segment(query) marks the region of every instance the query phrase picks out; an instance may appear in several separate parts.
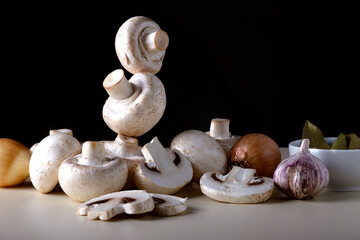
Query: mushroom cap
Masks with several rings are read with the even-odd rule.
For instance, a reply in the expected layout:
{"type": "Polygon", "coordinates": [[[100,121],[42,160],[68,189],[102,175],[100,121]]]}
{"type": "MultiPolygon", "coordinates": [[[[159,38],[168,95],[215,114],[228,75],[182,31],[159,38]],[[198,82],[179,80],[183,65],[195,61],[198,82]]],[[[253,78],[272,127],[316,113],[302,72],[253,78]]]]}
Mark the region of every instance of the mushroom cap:
{"type": "Polygon", "coordinates": [[[59,171],[59,183],[64,192],[72,199],[78,201],[87,201],[93,198],[109,193],[121,190],[125,183],[128,175],[128,170],[126,162],[119,158],[107,157],[102,165],[84,165],[79,163],[81,156],[80,154],[65,160],[61,165],[59,171]]]}
{"type": "Polygon", "coordinates": [[[263,202],[270,198],[274,189],[274,182],[272,178],[262,177],[258,183],[250,184],[254,179],[254,175],[256,174],[256,170],[252,169],[243,169],[243,168],[234,166],[230,172],[225,176],[217,172],[208,172],[203,175],[200,180],[200,187],[202,192],[209,197],[218,201],[224,202],[235,203],[256,203],[263,202]]]}
{"type": "Polygon", "coordinates": [[[107,100],[103,108],[103,117],[105,122],[114,132],[129,136],[134,136],[134,137],[142,135],[149,131],[160,119],[165,111],[166,103],[166,96],[164,87],[159,78],[150,73],[138,73],[133,75],[129,81],[134,87],[134,91],[132,95],[122,100],[116,100],[110,97],[107,100]]]}
{"type": "Polygon", "coordinates": [[[115,40],[115,47],[117,55],[121,63],[127,71],[133,74],[140,72],[147,72],[155,74],[160,71],[168,42],[167,34],[163,37],[167,43],[162,43],[165,47],[158,48],[156,52],[147,50],[142,39],[147,35],[154,32],[159,32],[164,35],[164,33],[160,28],[158,24],[152,20],[146,17],[141,16],[137,16],[129,19],[122,24],[117,33],[115,40]]]}
{"type": "Polygon", "coordinates": [[[134,189],[135,187],[134,176],[135,170],[140,163],[145,161],[145,159],[141,152],[141,148],[138,144],[138,140],[136,138],[127,136],[120,134],[119,133],[115,140],[116,141],[103,141],[105,149],[105,154],[107,155],[114,156],[118,157],[122,159],[127,163],[128,171],[128,177],[123,189],[134,189]]]}
{"type": "Polygon", "coordinates": [[[37,190],[44,193],[48,193],[54,189],[58,182],[58,171],[61,164],[66,158],[73,156],[81,152],[81,144],[75,138],[70,135],[63,133],[56,133],[58,134],[53,134],[46,137],[38,144],[34,150],[30,159],[29,168],[30,177],[32,183],[37,190]]]}
{"type": "Polygon", "coordinates": [[[140,189],[144,189],[149,192],[165,194],[172,194],[177,192],[190,182],[192,178],[192,170],[191,163],[187,160],[185,156],[179,152],[177,153],[181,160],[177,167],[177,171],[171,171],[165,174],[149,169],[145,163],[141,163],[135,170],[135,185],[140,189]]]}
{"type": "Polygon", "coordinates": [[[173,150],[176,149],[186,156],[187,159],[191,162],[193,169],[193,181],[199,183],[201,176],[205,173],[211,171],[217,171],[224,175],[227,171],[227,156],[225,151],[217,141],[205,133],[201,131],[195,130],[188,130],[181,133],[174,137],[169,147],[173,150]]]}

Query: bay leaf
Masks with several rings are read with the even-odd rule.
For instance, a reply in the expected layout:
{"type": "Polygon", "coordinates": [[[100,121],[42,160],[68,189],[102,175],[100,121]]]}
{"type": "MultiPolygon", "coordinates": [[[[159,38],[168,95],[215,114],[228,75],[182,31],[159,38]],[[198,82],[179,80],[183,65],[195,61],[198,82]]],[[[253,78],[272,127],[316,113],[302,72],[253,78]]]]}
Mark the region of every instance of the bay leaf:
{"type": "Polygon", "coordinates": [[[302,135],[302,139],[308,138],[310,140],[310,144],[309,147],[312,148],[326,149],[330,149],[330,148],[329,144],[327,144],[323,136],[323,134],[319,128],[313,124],[308,120],[306,120],[303,129],[302,135]]]}
{"type": "Polygon", "coordinates": [[[352,134],[347,134],[346,136],[348,143],[348,149],[360,149],[360,138],[354,133],[350,133],[352,134]]]}
{"type": "Polygon", "coordinates": [[[340,134],[333,144],[331,145],[331,149],[337,149],[341,150],[340,149],[344,150],[348,149],[347,146],[347,141],[346,136],[342,133],[340,133],[340,134]]]}

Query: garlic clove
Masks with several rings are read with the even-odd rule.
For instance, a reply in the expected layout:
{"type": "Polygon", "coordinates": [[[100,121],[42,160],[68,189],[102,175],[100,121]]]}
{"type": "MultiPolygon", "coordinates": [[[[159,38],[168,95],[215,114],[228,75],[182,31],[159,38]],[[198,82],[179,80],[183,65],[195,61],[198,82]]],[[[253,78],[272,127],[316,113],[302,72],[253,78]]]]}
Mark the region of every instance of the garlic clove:
{"type": "Polygon", "coordinates": [[[0,187],[10,187],[15,186],[25,181],[29,176],[29,164],[31,153],[29,149],[21,143],[11,139],[5,138],[1,138],[0,141],[0,187]]]}
{"type": "Polygon", "coordinates": [[[281,162],[276,169],[273,176],[274,181],[277,188],[291,198],[300,199],[309,199],[324,189],[327,185],[329,181],[329,171],[322,161],[310,153],[309,149],[309,139],[303,139],[299,151],[294,155],[289,157],[281,162]]]}

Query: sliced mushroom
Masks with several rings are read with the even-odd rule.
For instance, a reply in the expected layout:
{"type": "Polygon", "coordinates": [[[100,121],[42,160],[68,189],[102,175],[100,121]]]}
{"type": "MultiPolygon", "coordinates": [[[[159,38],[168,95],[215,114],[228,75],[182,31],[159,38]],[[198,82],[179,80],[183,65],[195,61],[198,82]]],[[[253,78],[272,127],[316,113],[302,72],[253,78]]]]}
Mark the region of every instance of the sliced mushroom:
{"type": "Polygon", "coordinates": [[[229,156],[229,152],[232,147],[240,137],[241,136],[235,135],[231,135],[230,131],[229,130],[230,120],[228,119],[219,118],[215,118],[211,120],[210,131],[206,132],[206,133],[217,141],[224,149],[227,155],[228,156],[229,156]]]}
{"type": "Polygon", "coordinates": [[[145,162],[145,158],[141,152],[141,148],[138,144],[138,139],[133,137],[126,136],[119,133],[115,140],[116,141],[103,141],[105,149],[105,154],[108,155],[119,157],[124,160],[127,164],[128,168],[128,177],[123,189],[135,189],[134,177],[134,173],[136,168],[141,162],[145,162]]]}
{"type": "Polygon", "coordinates": [[[61,164],[66,158],[73,156],[81,152],[81,145],[78,140],[73,137],[71,130],[61,131],[63,130],[50,131],[50,135],[45,138],[39,143],[33,147],[33,152],[30,161],[29,166],[29,170],[31,181],[35,188],[40,192],[47,193],[53,190],[58,183],[58,171],[61,164]]]}
{"type": "Polygon", "coordinates": [[[109,156],[105,156],[104,144],[101,142],[88,141],[83,144],[82,149],[82,154],[77,155],[66,159],[61,165],[59,171],[59,182],[61,187],[66,194],[73,199],[79,201],[87,201],[90,199],[112,192],[121,190],[127,180],[128,170],[126,162],[118,157],[109,156]]]}
{"type": "Polygon", "coordinates": [[[109,97],[105,103],[103,109],[103,118],[108,127],[118,134],[119,133],[128,136],[132,136],[136,137],[144,134],[150,130],[160,119],[165,111],[166,101],[166,96],[164,87],[159,78],[150,73],[138,73],[132,76],[129,82],[126,78],[122,69],[111,72],[105,79],[103,85],[109,95],[109,97]]]}
{"type": "Polygon", "coordinates": [[[135,172],[134,178],[136,186],[140,189],[144,189],[150,192],[156,193],[171,194],[178,191],[188,183],[191,181],[193,174],[191,163],[187,159],[182,153],[176,150],[167,152],[156,137],[151,142],[146,144],[142,149],[142,152],[145,158],[145,163],[141,163],[137,168],[135,172]]]}
{"type": "Polygon", "coordinates": [[[218,171],[222,174],[225,174],[227,171],[227,157],[225,151],[216,140],[212,138],[208,135],[201,131],[195,130],[188,130],[181,133],[174,137],[169,147],[173,150],[177,150],[184,154],[189,161],[191,161],[193,169],[193,182],[199,183],[201,176],[205,173],[209,171],[218,171]]]}
{"type": "Polygon", "coordinates": [[[140,214],[149,212],[154,209],[154,202],[152,197],[146,191],[138,190],[131,190],[127,191],[124,191],[112,193],[107,194],[90,200],[81,204],[78,208],[78,214],[82,216],[86,216],[87,214],[87,219],[92,220],[98,219],[103,220],[108,220],[117,215],[122,213],[133,214],[140,214]]]}
{"type": "Polygon", "coordinates": [[[271,197],[274,187],[273,179],[265,177],[260,178],[256,177],[256,169],[245,169],[240,167],[234,166],[228,174],[224,176],[217,172],[208,172],[203,175],[200,180],[200,187],[202,192],[206,195],[211,198],[222,202],[237,203],[256,203],[263,202],[267,200],[271,197]]]}
{"type": "Polygon", "coordinates": [[[115,46],[117,55],[121,63],[125,68],[127,70],[133,74],[140,72],[148,72],[154,74],[160,71],[167,46],[168,48],[169,40],[168,34],[160,29],[159,25],[149,18],[141,16],[129,18],[125,23],[122,24],[117,33],[115,41],[115,46]]]}
{"type": "Polygon", "coordinates": [[[174,196],[163,194],[158,194],[150,193],[154,201],[155,205],[154,211],[157,215],[164,216],[170,216],[177,215],[185,211],[187,208],[186,204],[187,198],[182,198],[174,196]]]}

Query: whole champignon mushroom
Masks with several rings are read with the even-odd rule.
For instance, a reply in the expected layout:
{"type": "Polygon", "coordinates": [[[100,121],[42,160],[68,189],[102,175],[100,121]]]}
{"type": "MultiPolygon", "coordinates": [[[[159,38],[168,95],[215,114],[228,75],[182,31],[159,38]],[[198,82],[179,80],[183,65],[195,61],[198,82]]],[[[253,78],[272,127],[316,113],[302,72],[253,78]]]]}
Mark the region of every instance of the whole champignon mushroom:
{"type": "Polygon", "coordinates": [[[145,158],[145,163],[141,163],[136,169],[134,177],[135,183],[138,188],[146,190],[149,192],[167,194],[172,194],[178,191],[192,180],[193,172],[191,164],[182,153],[176,150],[170,151],[170,153],[166,151],[157,138],[156,136],[151,142],[144,145],[142,152],[145,158]]]}
{"type": "Polygon", "coordinates": [[[72,136],[72,131],[67,129],[68,130],[51,130],[50,135],[45,138],[39,143],[37,145],[33,146],[33,150],[29,165],[29,172],[31,181],[34,187],[39,191],[43,193],[47,193],[53,190],[58,183],[58,171],[61,164],[66,158],[73,156],[81,152],[81,145],[77,139],[72,136]]]}
{"type": "Polygon", "coordinates": [[[138,190],[130,190],[128,191],[124,191],[112,193],[107,194],[90,200],[81,204],[78,208],[78,214],[82,216],[87,216],[87,219],[92,220],[98,219],[103,220],[108,220],[117,215],[122,213],[133,214],[140,214],[149,212],[154,209],[154,203],[153,199],[146,191],[138,190]]]}
{"type": "Polygon", "coordinates": [[[130,73],[134,74],[140,72],[148,72],[154,74],[160,71],[167,46],[168,48],[169,40],[168,35],[163,31],[160,28],[157,23],[147,17],[137,16],[129,19],[124,23],[122,24],[117,33],[115,41],[115,46],[117,55],[121,63],[130,73]]]}
{"type": "Polygon", "coordinates": [[[212,171],[218,171],[222,174],[226,174],[227,170],[227,158],[225,150],[221,146],[217,141],[205,133],[201,131],[195,130],[188,130],[181,133],[174,137],[170,145],[171,150],[177,150],[184,154],[188,160],[192,163],[193,171],[193,181],[198,183],[202,175],[207,172],[212,171]]]}
{"type": "Polygon", "coordinates": [[[129,82],[125,77],[124,70],[118,69],[109,74],[104,80],[103,85],[109,95],[109,97],[105,103],[103,109],[103,117],[105,122],[114,132],[129,136],[139,136],[144,134],[152,128],[160,119],[165,111],[166,101],[166,96],[164,87],[159,78],[150,73],[138,73],[132,76],[129,82]]]}
{"type": "Polygon", "coordinates": [[[105,154],[114,156],[119,157],[124,160],[127,164],[128,170],[128,177],[123,189],[131,189],[135,188],[134,177],[134,173],[136,168],[141,162],[145,162],[145,158],[141,152],[141,148],[138,144],[138,139],[133,137],[126,136],[119,133],[114,141],[103,141],[105,149],[105,154]]]}
{"type": "Polygon", "coordinates": [[[174,196],[163,194],[158,194],[150,193],[154,201],[155,205],[154,211],[157,215],[164,216],[172,216],[177,215],[185,211],[187,208],[186,204],[187,198],[182,198],[174,196]]]}
{"type": "Polygon", "coordinates": [[[211,120],[210,131],[206,132],[209,135],[217,141],[224,149],[227,155],[228,156],[229,156],[229,152],[232,147],[240,137],[241,136],[235,135],[231,135],[231,133],[229,130],[230,120],[228,119],[219,118],[215,118],[211,120]]]}
{"type": "Polygon", "coordinates": [[[224,176],[217,172],[208,172],[203,175],[200,180],[200,187],[202,192],[209,197],[218,201],[232,203],[256,203],[263,202],[267,200],[271,197],[274,187],[274,183],[271,178],[263,177],[260,178],[256,177],[256,169],[245,169],[240,167],[234,166],[228,174],[224,176]]]}
{"type": "Polygon", "coordinates": [[[59,171],[59,183],[64,192],[71,198],[78,201],[88,201],[88,200],[105,194],[121,190],[125,183],[128,175],[127,163],[118,157],[106,156],[103,142],[88,141],[82,144],[82,154],[77,155],[66,159],[61,165],[59,171]]]}

